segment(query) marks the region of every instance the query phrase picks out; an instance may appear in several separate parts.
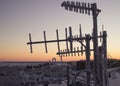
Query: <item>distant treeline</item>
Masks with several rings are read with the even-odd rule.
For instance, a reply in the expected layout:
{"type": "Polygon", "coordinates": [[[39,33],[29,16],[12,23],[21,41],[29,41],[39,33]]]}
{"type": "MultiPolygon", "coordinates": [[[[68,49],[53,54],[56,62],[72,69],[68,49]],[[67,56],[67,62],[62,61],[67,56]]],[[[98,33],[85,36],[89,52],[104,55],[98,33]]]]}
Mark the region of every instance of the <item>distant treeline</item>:
{"type": "Polygon", "coordinates": [[[114,59],[108,59],[108,68],[120,67],[120,60],[114,59]]]}
{"type": "MultiPolygon", "coordinates": [[[[67,63],[71,65],[72,69],[78,70],[82,70],[86,68],[86,60],[82,60],[80,61],[67,62],[63,62],[63,63],[67,63]]],[[[43,65],[43,67],[48,67],[51,65],[47,62],[46,62],[42,64],[38,64],[34,65],[33,64],[31,65],[27,65],[26,67],[27,71],[29,68],[30,70],[33,69],[41,69],[43,65]]],[[[112,59],[108,59],[107,65],[108,63],[107,67],[108,65],[108,70],[109,68],[120,67],[120,60],[112,59]]],[[[94,62],[92,59],[90,62],[90,66],[93,70],[94,66],[94,62]]],[[[61,62],[56,62],[59,63],[61,62]]]]}
{"type": "MultiPolygon", "coordinates": [[[[120,60],[112,59],[108,59],[107,65],[108,63],[107,67],[108,65],[108,68],[120,67],[120,60]]],[[[77,66],[72,68],[76,68],[78,70],[85,69],[86,65],[86,61],[84,60],[82,61],[78,61],[74,63],[77,64],[73,66],[77,66]]],[[[90,63],[91,68],[94,68],[94,61],[92,59],[90,63]]]]}

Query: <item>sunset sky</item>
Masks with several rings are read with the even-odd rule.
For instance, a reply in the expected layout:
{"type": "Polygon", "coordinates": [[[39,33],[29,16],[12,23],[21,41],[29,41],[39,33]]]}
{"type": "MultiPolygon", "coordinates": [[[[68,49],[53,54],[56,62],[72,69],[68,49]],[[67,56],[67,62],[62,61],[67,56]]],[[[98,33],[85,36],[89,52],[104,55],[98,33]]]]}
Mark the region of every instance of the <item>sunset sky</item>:
{"type": "MultiPolygon", "coordinates": [[[[85,14],[83,14],[67,11],[62,7],[61,8],[61,3],[65,0],[0,0],[0,61],[48,61],[52,59],[54,56],[58,61],[60,60],[59,56],[56,55],[57,49],[57,44],[55,43],[48,44],[48,52],[47,54],[45,53],[44,44],[41,44],[33,45],[33,54],[30,53],[30,49],[28,45],[25,43],[29,42],[29,39],[28,34],[31,33],[32,35],[32,41],[37,41],[44,40],[43,37],[43,31],[46,31],[47,39],[47,40],[56,39],[56,29],[60,30],[59,31],[59,37],[64,39],[65,35],[65,28],[67,28],[71,26],[75,35],[79,34],[79,24],[83,25],[82,26],[82,33],[85,34],[91,34],[93,26],[92,25],[92,15],[89,16],[85,14]]],[[[102,10],[101,11],[101,12],[98,16],[98,31],[102,30],[102,25],[104,25],[104,30],[106,30],[108,35],[107,41],[107,45],[108,53],[115,59],[120,59],[120,0],[74,0],[76,1],[90,3],[97,3],[97,7],[102,10]]],[[[84,59],[84,54],[83,56],[75,57],[63,57],[64,62],[65,60],[69,61],[78,60],[84,59]]],[[[61,47],[65,50],[64,46],[61,47]]],[[[60,44],[63,45],[64,45],[65,44],[60,44]]]]}

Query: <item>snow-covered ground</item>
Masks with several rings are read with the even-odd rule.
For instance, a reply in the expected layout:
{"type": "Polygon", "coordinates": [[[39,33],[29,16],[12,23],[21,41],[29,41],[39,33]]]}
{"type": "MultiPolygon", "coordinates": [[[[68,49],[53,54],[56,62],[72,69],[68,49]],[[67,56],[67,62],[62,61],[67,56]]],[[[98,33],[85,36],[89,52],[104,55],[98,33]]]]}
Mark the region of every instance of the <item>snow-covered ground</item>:
{"type": "MultiPolygon", "coordinates": [[[[120,67],[116,68],[112,68],[107,70],[110,72],[109,82],[109,86],[120,86],[120,67]]],[[[49,84],[49,86],[66,86],[68,85],[64,82],[61,84],[49,84]]],[[[42,86],[44,85],[40,85],[38,86],[42,86]]]]}
{"type": "Polygon", "coordinates": [[[110,86],[120,86],[120,67],[116,68],[112,68],[108,70],[110,72],[109,83],[110,86]]]}
{"type": "MultiPolygon", "coordinates": [[[[20,69],[17,64],[17,67],[14,67],[9,65],[10,63],[9,64],[7,63],[3,65],[5,66],[5,68],[1,66],[0,67],[0,86],[2,85],[3,86],[9,86],[11,84],[11,86],[18,86],[18,85],[15,84],[22,83],[19,81],[23,78],[20,73],[22,73],[19,71],[23,71],[22,70],[24,71],[23,69],[21,70],[21,67],[20,69]],[[10,83],[13,81],[17,82],[16,83],[10,83]],[[7,66],[8,65],[10,66],[7,66]],[[7,84],[4,84],[5,83],[7,84]]],[[[115,67],[117,68],[112,68],[108,69],[109,82],[109,86],[120,86],[120,67],[115,67]]],[[[64,81],[63,80],[61,84],[50,84],[47,86],[67,86],[67,83],[64,81]]],[[[34,69],[33,72],[34,77],[36,72],[34,69]]],[[[32,66],[34,64],[35,65],[40,63],[32,63],[32,66]]],[[[24,65],[28,65],[30,63],[25,63],[24,65]]],[[[35,85],[38,86],[44,86],[40,84],[41,85],[35,85]]],[[[60,73],[61,73],[61,69],[58,67],[60,69],[60,73]]],[[[56,66],[52,66],[55,67],[56,69],[56,66]]],[[[27,71],[26,72],[28,75],[27,71]]],[[[14,64],[16,64],[15,62],[14,64]]],[[[21,65],[23,66],[23,64],[21,65]]],[[[19,86],[20,86],[22,85],[19,85],[19,86]]],[[[63,70],[63,67],[62,68],[63,70]]]]}
{"type": "MultiPolygon", "coordinates": [[[[120,86],[120,67],[116,68],[114,68],[108,69],[109,74],[110,72],[109,79],[109,86],[120,86]]],[[[68,85],[64,82],[61,83],[63,84],[50,84],[47,86],[66,86],[68,85]]],[[[40,85],[38,86],[42,86],[44,85],[40,85]]]]}

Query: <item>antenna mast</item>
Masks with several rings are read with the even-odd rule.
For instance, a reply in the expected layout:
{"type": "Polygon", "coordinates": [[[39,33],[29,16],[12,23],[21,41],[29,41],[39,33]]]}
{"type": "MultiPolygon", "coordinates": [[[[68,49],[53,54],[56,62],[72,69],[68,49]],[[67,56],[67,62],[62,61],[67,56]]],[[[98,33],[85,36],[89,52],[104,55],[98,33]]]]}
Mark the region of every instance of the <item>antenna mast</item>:
{"type": "MultiPolygon", "coordinates": [[[[52,43],[56,42],[58,47],[58,52],[56,54],[60,56],[62,58],[64,56],[73,56],[73,53],[75,57],[77,53],[78,57],[80,52],[82,56],[84,52],[86,56],[86,69],[90,71],[91,70],[90,65],[90,52],[93,51],[94,55],[94,71],[96,79],[95,82],[95,86],[99,86],[97,85],[104,86],[110,86],[108,85],[107,70],[106,72],[107,66],[107,58],[106,54],[107,50],[106,39],[107,35],[106,31],[103,31],[103,34],[100,34],[100,36],[98,36],[97,23],[97,18],[98,14],[102,11],[99,9],[98,10],[96,3],[91,3],[93,4],[88,3],[84,3],[69,1],[64,1],[61,5],[63,8],[64,6],[66,10],[73,11],[77,13],[79,12],[79,13],[91,15],[92,13],[93,19],[93,30],[92,35],[88,34],[85,34],[85,36],[82,36],[81,25],[80,26],[80,30],[79,28],[80,34],[76,36],[73,36],[72,31],[72,27],[66,28],[65,29],[65,39],[59,39],[58,30],[56,30],[56,34],[57,38],[56,40],[47,40],[46,37],[46,33],[45,31],[43,32],[44,36],[44,41],[40,41],[32,42],[31,38],[31,34],[29,34],[29,39],[31,41],[26,44],[30,45],[31,54],[33,52],[32,48],[32,44],[39,44],[44,43],[45,45],[45,50],[47,54],[48,52],[47,47],[47,43],[52,43]],[[60,50],[60,42],[65,42],[66,44],[66,49],[60,50]],[[98,39],[99,37],[101,41],[102,39],[102,46],[100,46],[104,49],[100,50],[100,48],[98,46],[98,39]],[[75,41],[79,42],[81,46],[75,47],[73,48],[74,41],[75,41]],[[90,48],[90,41],[93,40],[93,49],[90,48]],[[100,59],[103,58],[104,58],[103,63],[105,64],[101,64],[100,59]],[[106,67],[103,69],[100,68],[104,66],[106,67]],[[100,75],[104,73],[104,76],[102,76],[100,75]],[[68,31],[69,29],[69,35],[68,33],[67,29],[68,31]],[[101,81],[100,79],[105,79],[101,81]],[[105,81],[105,82],[102,81],[106,80],[105,81]],[[102,50],[102,54],[101,52],[102,50]],[[86,43],[83,43],[84,42],[86,43]],[[101,71],[103,72],[100,72],[101,71]]],[[[87,86],[90,86],[90,72],[87,72],[87,86]]]]}

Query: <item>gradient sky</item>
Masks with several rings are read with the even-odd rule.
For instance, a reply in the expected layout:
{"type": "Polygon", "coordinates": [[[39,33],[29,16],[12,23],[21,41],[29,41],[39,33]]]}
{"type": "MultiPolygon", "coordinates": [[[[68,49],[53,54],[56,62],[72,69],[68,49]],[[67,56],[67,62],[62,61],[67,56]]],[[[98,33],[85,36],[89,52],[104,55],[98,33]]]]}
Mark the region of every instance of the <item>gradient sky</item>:
{"type": "MultiPolygon", "coordinates": [[[[43,40],[43,32],[45,29],[47,36],[47,40],[56,39],[56,29],[58,29],[60,38],[64,38],[65,33],[64,32],[64,28],[69,28],[67,27],[72,26],[73,30],[73,34],[78,34],[79,28],[79,24],[82,24],[82,30],[83,34],[88,33],[92,34],[92,15],[88,16],[88,15],[66,11],[62,6],[61,8],[61,3],[65,0],[0,0],[0,61],[47,61],[51,60],[51,58],[55,57],[59,62],[60,58],[56,55],[57,47],[56,43],[48,44],[48,54],[46,54],[44,48],[44,44],[39,45],[33,45],[33,54],[30,53],[29,47],[26,43],[29,41],[28,36],[29,33],[33,34],[32,35],[32,40],[35,41],[39,40],[43,40]]],[[[120,38],[119,40],[120,34],[120,0],[74,0],[77,1],[91,3],[97,3],[98,8],[102,10],[98,17],[98,26],[99,32],[102,28],[102,24],[104,24],[104,30],[106,30],[108,35],[108,51],[110,55],[114,58],[120,59],[120,38]]],[[[67,61],[84,59],[84,55],[80,57],[64,57],[63,59],[64,61],[69,60],[67,61]]]]}

